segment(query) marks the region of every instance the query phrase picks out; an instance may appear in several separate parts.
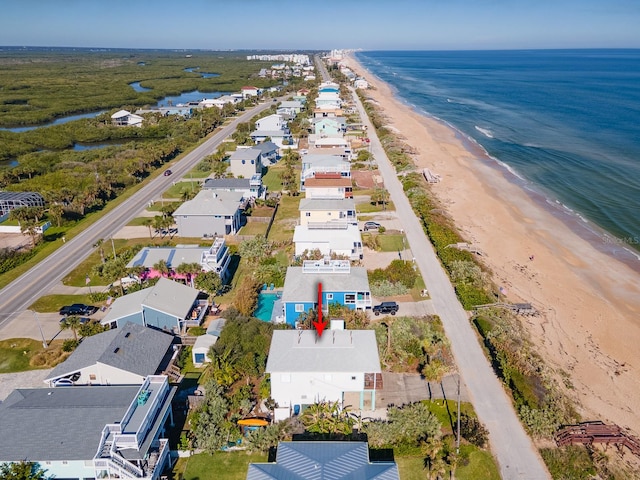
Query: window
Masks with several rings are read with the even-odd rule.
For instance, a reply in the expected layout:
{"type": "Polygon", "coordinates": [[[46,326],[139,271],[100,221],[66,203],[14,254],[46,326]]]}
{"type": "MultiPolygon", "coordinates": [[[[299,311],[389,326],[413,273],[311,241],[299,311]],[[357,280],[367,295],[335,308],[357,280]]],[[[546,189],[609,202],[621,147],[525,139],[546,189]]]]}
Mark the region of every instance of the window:
{"type": "Polygon", "coordinates": [[[244,165],[246,162],[247,161],[243,160],[240,162],[244,165]]]}
{"type": "Polygon", "coordinates": [[[304,312],[304,304],[295,304],[295,312],[304,312]]]}
{"type": "Polygon", "coordinates": [[[326,296],[326,300],[333,300],[334,298],[334,297],[333,293],[327,293],[326,296]]]}
{"type": "Polygon", "coordinates": [[[356,380],[356,376],[351,376],[351,380],[356,380]]]}
{"type": "Polygon", "coordinates": [[[305,215],[306,217],[310,217],[311,216],[311,212],[306,212],[305,215]]]}
{"type": "Polygon", "coordinates": [[[355,294],[345,294],[345,304],[355,304],[355,294]]]}
{"type": "Polygon", "coordinates": [[[96,374],[90,374],[89,377],[90,380],[95,381],[97,378],[96,374]]]}
{"type": "Polygon", "coordinates": [[[255,164],[255,161],[253,160],[251,160],[251,164],[255,164]]]}

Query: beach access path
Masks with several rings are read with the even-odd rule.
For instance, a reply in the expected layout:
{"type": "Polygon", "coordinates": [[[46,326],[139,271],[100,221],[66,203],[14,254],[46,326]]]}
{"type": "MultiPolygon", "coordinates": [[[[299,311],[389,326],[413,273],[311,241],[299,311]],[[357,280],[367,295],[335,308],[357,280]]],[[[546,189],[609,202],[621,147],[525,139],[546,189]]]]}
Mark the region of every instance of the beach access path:
{"type": "Polygon", "coordinates": [[[351,89],[356,104],[363,122],[367,127],[371,143],[371,150],[405,231],[410,246],[416,257],[416,262],[431,296],[435,312],[440,316],[461,376],[466,384],[472,402],[480,420],[484,423],[489,431],[490,445],[499,465],[502,479],[526,479],[537,480],[550,478],[543,461],[532,441],[526,433],[501,383],[496,376],[482,350],[467,313],[462,307],[456,296],[454,289],[419,221],[413,211],[394,170],[355,91],[351,89]]]}

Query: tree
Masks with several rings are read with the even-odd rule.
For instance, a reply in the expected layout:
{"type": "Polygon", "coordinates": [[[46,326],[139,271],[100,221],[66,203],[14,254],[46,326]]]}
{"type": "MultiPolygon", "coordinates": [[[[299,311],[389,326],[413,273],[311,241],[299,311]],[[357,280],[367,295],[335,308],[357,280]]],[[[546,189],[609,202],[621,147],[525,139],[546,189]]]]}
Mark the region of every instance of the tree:
{"type": "Polygon", "coordinates": [[[152,226],[156,231],[157,233],[161,233],[164,229],[165,223],[165,219],[162,215],[157,215],[153,217],[152,222],[152,226]]]}
{"type": "Polygon", "coordinates": [[[324,435],[351,435],[355,421],[349,413],[347,408],[340,408],[339,402],[319,402],[311,405],[305,409],[300,419],[308,432],[324,435]]]}
{"type": "Polygon", "coordinates": [[[105,263],[104,246],[103,248],[104,240],[105,239],[100,239],[96,241],[96,243],[92,246],[97,249],[98,247],[101,260],[102,265],[103,264],[105,263]]]}
{"type": "Polygon", "coordinates": [[[182,263],[176,267],[176,273],[187,276],[188,281],[193,288],[194,284],[194,276],[202,271],[202,267],[200,263],[193,262],[191,263],[182,263]]]}
{"type": "Polygon", "coordinates": [[[73,315],[74,316],[69,316],[64,319],[60,324],[61,329],[64,330],[70,329],[73,332],[75,341],[79,340],[77,334],[78,330],[81,326],[80,317],[73,315]]]}
{"type": "Polygon", "coordinates": [[[205,450],[209,453],[215,453],[224,445],[227,440],[229,428],[225,420],[229,409],[228,401],[224,397],[224,389],[213,380],[209,380],[204,386],[205,392],[205,401],[197,413],[192,423],[196,443],[196,446],[205,450]]]}
{"type": "Polygon", "coordinates": [[[214,271],[210,271],[201,273],[195,277],[194,282],[196,288],[202,291],[207,292],[211,297],[215,296],[221,287],[222,283],[220,276],[214,271]]]}
{"type": "Polygon", "coordinates": [[[38,223],[33,219],[29,218],[22,221],[20,225],[21,233],[26,234],[30,236],[32,241],[32,247],[36,246],[38,231],[38,223]]]}
{"type": "Polygon", "coordinates": [[[60,227],[62,218],[64,213],[64,208],[62,204],[58,203],[52,203],[48,209],[50,217],[56,221],[57,228],[58,227],[60,227]]]}
{"type": "Polygon", "coordinates": [[[147,226],[149,230],[150,239],[154,238],[153,237],[152,232],[152,226],[154,222],[154,220],[153,219],[149,217],[145,217],[142,221],[142,225],[147,226]]]}
{"type": "Polygon", "coordinates": [[[40,480],[50,478],[46,476],[46,470],[42,469],[38,462],[19,461],[21,462],[8,462],[0,464],[0,480],[40,480]]]}
{"type": "Polygon", "coordinates": [[[251,276],[247,275],[243,279],[239,286],[237,288],[233,303],[236,309],[243,315],[250,316],[256,308],[260,284],[251,276]]]}
{"type": "Polygon", "coordinates": [[[157,271],[164,277],[168,275],[170,271],[170,269],[166,261],[162,259],[161,259],[153,265],[153,269],[157,271]]]}
{"type": "Polygon", "coordinates": [[[257,235],[252,239],[242,241],[238,247],[238,251],[241,257],[247,260],[249,264],[253,265],[257,264],[259,260],[270,255],[271,255],[272,247],[270,242],[262,235],[257,235]]]}

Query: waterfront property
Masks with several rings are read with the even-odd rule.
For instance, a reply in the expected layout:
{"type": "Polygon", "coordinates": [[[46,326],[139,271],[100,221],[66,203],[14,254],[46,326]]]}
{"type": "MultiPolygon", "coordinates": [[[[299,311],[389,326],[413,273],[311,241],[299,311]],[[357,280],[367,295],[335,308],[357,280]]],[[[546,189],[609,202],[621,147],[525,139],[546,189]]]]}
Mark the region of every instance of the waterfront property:
{"type": "Polygon", "coordinates": [[[265,372],[270,375],[271,396],[278,405],[274,413],[275,420],[281,420],[302,412],[308,406],[314,403],[323,401],[338,402],[339,406],[344,406],[345,396],[358,401],[358,405],[350,405],[354,408],[375,410],[376,401],[376,389],[380,388],[381,370],[375,334],[374,330],[355,330],[333,329],[324,332],[322,336],[318,336],[316,330],[274,330],[265,372]]]}
{"type": "Polygon", "coordinates": [[[364,310],[372,307],[372,302],[367,273],[365,267],[351,267],[349,260],[326,260],[304,260],[302,267],[288,267],[282,296],[283,312],[287,324],[295,326],[302,316],[312,309],[316,310],[318,302],[318,284],[322,284],[322,295],[323,311],[328,314],[329,303],[337,303],[351,309],[364,310]]]}
{"type": "Polygon", "coordinates": [[[339,176],[350,180],[351,176],[351,165],[340,156],[319,154],[307,154],[302,157],[302,164],[301,183],[300,187],[301,191],[305,191],[305,183],[307,179],[313,178],[319,174],[339,174],[339,176]]]}
{"type": "Polygon", "coordinates": [[[141,127],[143,122],[144,118],[138,115],[132,113],[126,110],[121,110],[111,115],[112,124],[116,126],[132,126],[141,127]]]}
{"type": "Polygon", "coordinates": [[[304,185],[305,191],[305,195],[307,199],[330,199],[353,198],[353,190],[351,178],[342,177],[340,173],[316,173],[313,177],[305,179],[304,185]]]}
{"type": "Polygon", "coordinates": [[[344,134],[346,131],[346,118],[342,117],[329,117],[327,118],[316,118],[312,119],[312,122],[314,131],[313,133],[320,136],[325,135],[335,135],[344,134]]]}
{"type": "Polygon", "coordinates": [[[215,237],[219,235],[235,235],[241,226],[241,213],[246,203],[242,193],[236,192],[201,190],[194,199],[183,203],[172,215],[178,228],[178,235],[186,237],[215,237]]]}
{"type": "Polygon", "coordinates": [[[0,406],[0,463],[29,461],[39,463],[49,477],[63,479],[96,479],[113,478],[137,480],[158,480],[165,469],[170,466],[169,445],[166,435],[167,423],[173,424],[171,405],[177,387],[170,387],[166,376],[148,376],[140,386],[84,386],[68,388],[15,389],[0,406]]]}
{"type": "Polygon", "coordinates": [[[82,342],[64,362],[55,367],[44,381],[50,386],[65,385],[141,385],[148,376],[162,373],[168,366],[174,352],[172,345],[175,337],[164,332],[128,322],[120,328],[83,338],[82,342]]]}
{"type": "Polygon", "coordinates": [[[195,289],[174,281],[164,278],[160,278],[155,286],[117,298],[111,305],[101,323],[116,328],[130,322],[178,334],[191,326],[199,326],[206,314],[209,306],[205,295],[195,289]]]}
{"type": "Polygon", "coordinates": [[[343,225],[350,224],[357,225],[357,218],[354,199],[350,198],[327,199],[313,198],[305,198],[300,200],[299,206],[300,218],[300,225],[321,228],[325,225],[327,229],[338,224],[343,225]]]}

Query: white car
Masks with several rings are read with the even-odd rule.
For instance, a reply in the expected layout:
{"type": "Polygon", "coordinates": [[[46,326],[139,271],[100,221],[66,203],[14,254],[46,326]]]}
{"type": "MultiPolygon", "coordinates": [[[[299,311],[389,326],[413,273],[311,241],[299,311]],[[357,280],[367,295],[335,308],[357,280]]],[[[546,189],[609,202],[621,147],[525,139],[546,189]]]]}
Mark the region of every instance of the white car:
{"type": "Polygon", "coordinates": [[[125,287],[129,286],[133,284],[138,284],[140,283],[140,279],[138,276],[134,275],[129,275],[131,276],[123,277],[120,281],[122,286],[125,287]]]}

